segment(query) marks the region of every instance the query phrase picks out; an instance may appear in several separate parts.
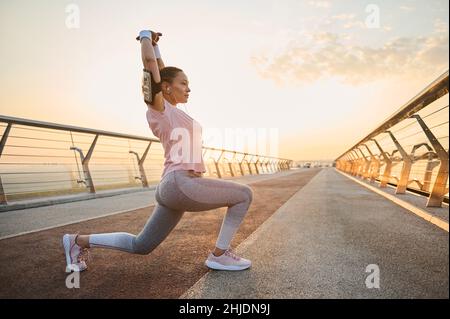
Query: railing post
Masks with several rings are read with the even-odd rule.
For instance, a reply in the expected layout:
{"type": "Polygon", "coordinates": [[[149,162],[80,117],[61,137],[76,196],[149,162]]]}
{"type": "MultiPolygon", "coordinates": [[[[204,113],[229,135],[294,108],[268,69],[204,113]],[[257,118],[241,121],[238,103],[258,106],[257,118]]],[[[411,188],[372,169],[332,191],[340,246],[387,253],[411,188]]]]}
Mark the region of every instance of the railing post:
{"type": "Polygon", "coordinates": [[[367,177],[367,174],[370,163],[370,161],[368,161],[365,155],[362,150],[358,147],[357,149],[359,150],[362,155],[362,158],[365,164],[363,165],[361,165],[361,172],[360,176],[361,176],[363,180],[367,177]]]}
{"type": "Polygon", "coordinates": [[[338,167],[341,170],[346,173],[347,173],[347,169],[349,164],[350,164],[348,157],[348,154],[344,154],[339,162],[338,167]]]}
{"type": "Polygon", "coordinates": [[[230,163],[229,164],[230,171],[233,178],[235,176],[233,168],[235,161],[236,155],[236,151],[233,152],[234,154],[230,163]]]}
{"type": "Polygon", "coordinates": [[[438,158],[438,156],[434,151],[432,147],[428,145],[428,143],[415,144],[412,150],[411,155],[414,163],[418,159],[415,155],[416,150],[423,146],[427,148],[428,152],[421,156],[418,160],[422,159],[424,157],[422,156],[427,156],[427,164],[424,175],[423,180],[423,184],[419,185],[421,190],[429,192],[430,186],[431,186],[431,182],[432,172],[433,168],[440,164],[441,163],[433,162],[433,158],[438,158]]]}
{"type": "Polygon", "coordinates": [[[349,173],[352,175],[354,175],[354,171],[356,166],[356,160],[358,159],[353,152],[353,150],[351,150],[348,154],[350,158],[350,169],[349,173]]]}
{"type": "Polygon", "coordinates": [[[404,194],[406,190],[408,183],[411,169],[412,165],[412,161],[410,157],[403,148],[392,133],[391,131],[387,131],[397,148],[402,157],[403,162],[403,166],[401,171],[401,175],[398,182],[395,194],[404,194]]]}
{"type": "Polygon", "coordinates": [[[368,176],[366,176],[370,179],[369,182],[372,183],[375,181],[374,164],[377,165],[378,163],[376,159],[370,149],[366,144],[361,144],[364,146],[365,146],[370,155],[371,159],[370,163],[369,164],[368,176]]]}
{"type": "MultiPolygon", "coordinates": [[[[74,171],[70,170],[70,175],[72,180],[71,183],[71,189],[77,189],[81,186],[79,186],[80,182],[77,175],[74,171]]],[[[78,170],[77,171],[78,173],[78,170]]]]}
{"type": "Polygon", "coordinates": [[[449,161],[448,159],[449,155],[442,146],[434,135],[429,129],[425,123],[418,114],[412,116],[409,118],[416,118],[416,119],[427,137],[439,158],[440,162],[439,170],[431,193],[428,199],[426,206],[429,207],[441,207],[444,196],[446,192],[446,185],[448,177],[448,169],[449,161]]]}
{"type": "MultiPolygon", "coordinates": [[[[9,122],[2,136],[2,138],[0,142],[0,158],[1,158],[6,142],[12,127],[12,124],[10,123],[9,122]]],[[[7,205],[7,196],[4,190],[1,177],[0,175],[0,204],[5,205],[7,205]]]]}
{"type": "Polygon", "coordinates": [[[81,160],[86,184],[89,189],[90,193],[95,193],[95,187],[90,173],[89,166],[89,162],[96,144],[99,136],[97,133],[90,147],[86,156],[84,156],[82,150],[76,147],[72,147],[69,149],[73,150],[78,151],[80,155],[81,160]]]}
{"type": "Polygon", "coordinates": [[[354,167],[356,163],[355,162],[355,158],[353,153],[351,152],[349,152],[348,155],[349,160],[349,164],[348,173],[352,175],[353,175],[353,173],[354,167]]]}
{"type": "Polygon", "coordinates": [[[272,173],[269,168],[268,166],[270,162],[270,158],[267,158],[265,164],[267,172],[271,172],[272,173]]]}
{"type": "Polygon", "coordinates": [[[266,164],[266,158],[263,156],[261,159],[261,163],[260,165],[262,170],[266,173],[268,173],[268,172],[267,168],[265,164],[266,164]]]}
{"type": "Polygon", "coordinates": [[[362,166],[363,168],[362,163],[363,159],[360,157],[360,153],[359,155],[356,148],[354,151],[357,157],[357,164],[355,168],[355,175],[356,177],[360,177],[361,176],[362,166]]]}
{"type": "Polygon", "coordinates": [[[349,172],[352,176],[353,175],[353,171],[356,165],[356,159],[354,153],[351,151],[348,152],[348,153],[350,160],[350,167],[349,172]]]}
{"type": "Polygon", "coordinates": [[[257,161],[255,163],[256,174],[259,175],[260,173],[258,167],[258,165],[260,158],[258,155],[257,161]]]}
{"type": "Polygon", "coordinates": [[[346,173],[350,173],[351,171],[353,159],[350,153],[347,153],[346,156],[346,160],[343,164],[343,168],[346,173]]]}
{"type": "Polygon", "coordinates": [[[4,190],[2,182],[2,179],[0,175],[0,204],[5,205],[9,204],[7,202],[7,197],[4,190]]]}
{"type": "MultiPolygon", "coordinates": [[[[422,190],[428,192],[430,192],[431,184],[432,173],[434,168],[439,165],[440,165],[440,162],[434,161],[433,161],[429,159],[427,163],[426,170],[424,174],[424,178],[422,190]]],[[[431,155],[428,157],[432,157],[431,155]]]]}
{"type": "Polygon", "coordinates": [[[355,163],[356,165],[354,171],[354,176],[357,177],[361,174],[360,173],[362,165],[362,159],[356,150],[355,148],[354,150],[352,150],[354,153],[356,158],[355,163]]]}
{"type": "MultiPolygon", "coordinates": [[[[394,149],[390,155],[390,157],[392,161],[392,167],[393,167],[400,163],[404,163],[403,162],[402,158],[399,158],[397,161],[396,159],[394,156],[395,153],[399,153],[398,149],[394,149]],[[395,159],[396,161],[394,161],[395,159]]],[[[398,184],[399,179],[397,177],[393,176],[388,176],[391,178],[395,178],[398,184]]]]}
{"type": "Polygon", "coordinates": [[[247,155],[247,153],[244,153],[244,156],[239,163],[240,170],[241,172],[241,176],[244,176],[244,170],[243,172],[242,164],[245,159],[247,155]]]}
{"type": "MultiPolygon", "coordinates": [[[[205,156],[208,151],[207,147],[206,149],[205,147],[202,154],[202,158],[205,158],[205,156]]],[[[207,169],[208,175],[209,173],[209,167],[205,162],[205,166],[207,169]]]]}
{"type": "Polygon", "coordinates": [[[253,154],[249,161],[247,161],[248,166],[250,174],[250,175],[254,175],[253,174],[251,167],[251,161],[253,160],[254,156],[253,154]]]}
{"type": "Polygon", "coordinates": [[[339,166],[338,168],[346,173],[348,173],[348,166],[350,165],[350,161],[349,156],[347,153],[343,155],[340,162],[339,161],[339,166]]]}
{"type": "Polygon", "coordinates": [[[386,152],[384,152],[384,151],[376,139],[371,139],[371,141],[373,141],[375,143],[379,150],[381,155],[383,158],[386,164],[386,166],[383,173],[379,187],[382,188],[388,187],[387,186],[387,184],[389,181],[390,176],[392,167],[392,162],[390,158],[388,157],[386,152]]]}
{"type": "Polygon", "coordinates": [[[265,159],[264,156],[261,156],[260,159],[260,166],[261,170],[265,173],[267,173],[267,168],[264,167],[265,163],[265,161],[264,163],[265,159]]]}
{"type": "Polygon", "coordinates": [[[142,158],[140,158],[138,153],[133,151],[129,151],[129,153],[133,154],[136,156],[138,164],[140,175],[139,179],[141,180],[143,187],[147,188],[149,187],[147,178],[146,177],[145,169],[144,169],[143,165],[148,153],[152,143],[152,141],[151,140],[143,154],[142,158]]]}
{"type": "Polygon", "coordinates": [[[346,153],[340,160],[337,167],[341,170],[345,172],[346,173],[348,173],[349,169],[350,164],[351,166],[350,157],[348,153],[346,153]]]}
{"type": "Polygon", "coordinates": [[[216,160],[218,161],[214,160],[217,173],[218,177],[218,178],[222,178],[222,175],[220,171],[219,163],[225,151],[223,149],[218,159],[216,160]]]}

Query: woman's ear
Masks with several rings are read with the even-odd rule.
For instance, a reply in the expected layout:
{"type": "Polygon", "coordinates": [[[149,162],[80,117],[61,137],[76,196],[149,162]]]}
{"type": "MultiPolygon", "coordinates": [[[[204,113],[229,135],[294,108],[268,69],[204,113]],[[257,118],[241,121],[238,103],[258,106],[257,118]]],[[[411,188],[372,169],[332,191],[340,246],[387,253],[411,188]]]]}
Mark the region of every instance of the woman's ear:
{"type": "Polygon", "coordinates": [[[171,90],[170,89],[169,86],[167,82],[162,82],[161,86],[163,93],[169,93],[167,92],[171,90]]]}

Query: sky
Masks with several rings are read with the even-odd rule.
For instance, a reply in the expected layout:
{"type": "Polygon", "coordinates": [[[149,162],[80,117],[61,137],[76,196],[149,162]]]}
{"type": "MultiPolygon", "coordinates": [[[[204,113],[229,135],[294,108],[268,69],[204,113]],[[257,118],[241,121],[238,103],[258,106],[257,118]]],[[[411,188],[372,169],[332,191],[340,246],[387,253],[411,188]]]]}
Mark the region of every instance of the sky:
{"type": "Polygon", "coordinates": [[[140,87],[142,72],[139,43],[134,39],[141,29],[152,29],[163,33],[159,46],[165,64],[181,68],[188,75],[192,92],[188,103],[177,105],[202,124],[204,145],[300,160],[334,159],[369,133],[431,82],[448,69],[449,38],[448,25],[448,2],[437,0],[369,0],[329,0],[179,1],[29,0],[0,0],[0,114],[23,118],[152,137],[145,115],[147,108],[143,101],[140,87]]]}

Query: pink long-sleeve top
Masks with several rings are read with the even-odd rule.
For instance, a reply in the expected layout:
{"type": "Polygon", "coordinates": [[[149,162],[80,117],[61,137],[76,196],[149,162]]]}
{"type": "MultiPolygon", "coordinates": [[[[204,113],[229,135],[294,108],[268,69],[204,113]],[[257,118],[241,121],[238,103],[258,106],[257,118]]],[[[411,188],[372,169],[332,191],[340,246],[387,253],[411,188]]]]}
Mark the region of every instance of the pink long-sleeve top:
{"type": "Polygon", "coordinates": [[[161,179],[163,179],[169,172],[177,170],[190,170],[199,173],[205,173],[206,171],[202,156],[202,128],[200,124],[184,112],[164,99],[164,111],[160,112],[153,109],[149,106],[146,115],[149,126],[156,137],[161,141],[164,151],[164,168],[161,179]]]}

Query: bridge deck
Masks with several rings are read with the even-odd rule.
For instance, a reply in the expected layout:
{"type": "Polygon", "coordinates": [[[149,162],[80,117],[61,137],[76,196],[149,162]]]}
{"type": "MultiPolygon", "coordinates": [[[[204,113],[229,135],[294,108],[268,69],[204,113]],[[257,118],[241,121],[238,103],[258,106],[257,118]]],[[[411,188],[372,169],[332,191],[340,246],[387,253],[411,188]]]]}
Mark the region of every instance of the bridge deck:
{"type": "MultiPolygon", "coordinates": [[[[139,232],[152,210],[152,205],[111,215],[0,240],[0,266],[2,264],[0,298],[256,298],[448,298],[448,232],[432,224],[337,172],[334,168],[322,169],[304,169],[282,174],[237,178],[237,182],[250,183],[255,195],[247,216],[231,244],[254,262],[252,268],[242,272],[225,272],[209,271],[203,264],[205,257],[214,244],[226,208],[203,212],[186,213],[180,223],[163,243],[148,256],[138,256],[116,251],[98,249],[92,251],[94,258],[88,271],[81,274],[80,289],[66,289],[65,263],[60,241],[63,234],[69,232],[95,233],[116,231],[139,232]],[[365,271],[369,264],[378,265],[380,272],[380,289],[367,289],[365,282],[368,275],[365,271]]],[[[59,205],[51,208],[98,204],[105,198],[90,201],[59,205]]],[[[110,197],[110,201],[124,201],[127,197],[110,197]]],[[[439,215],[449,213],[447,207],[440,210],[439,215]]],[[[103,211],[91,210],[91,214],[103,215],[103,211]]],[[[83,216],[75,214],[75,221],[83,216]]]]}

